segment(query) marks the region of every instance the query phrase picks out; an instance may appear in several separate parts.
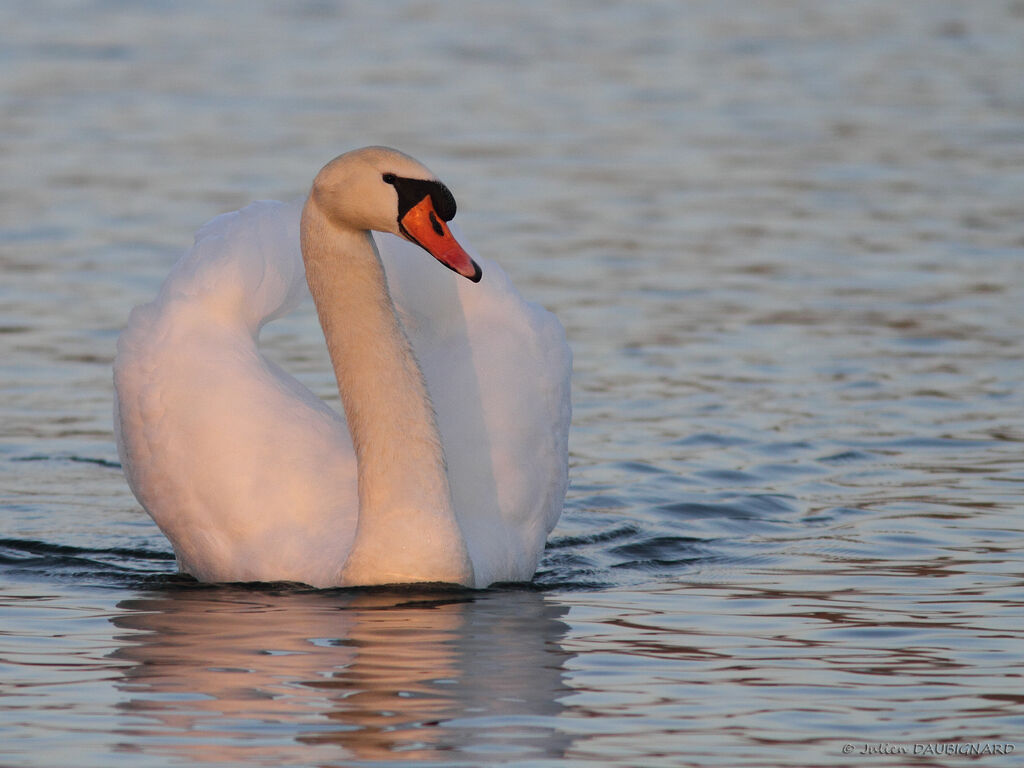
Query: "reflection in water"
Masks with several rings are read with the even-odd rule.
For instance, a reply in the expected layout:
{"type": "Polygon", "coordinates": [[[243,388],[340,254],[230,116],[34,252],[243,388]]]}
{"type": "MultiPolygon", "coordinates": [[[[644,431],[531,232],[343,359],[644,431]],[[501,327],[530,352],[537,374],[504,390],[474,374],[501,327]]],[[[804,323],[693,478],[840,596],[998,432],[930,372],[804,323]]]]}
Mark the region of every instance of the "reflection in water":
{"type": "Polygon", "coordinates": [[[119,687],[131,694],[123,708],[154,723],[133,732],[149,745],[164,743],[163,750],[194,762],[305,763],[325,757],[310,750],[311,745],[341,747],[326,759],[453,761],[452,751],[512,759],[563,756],[570,739],[549,725],[562,709],[564,663],[571,657],[558,647],[567,627],[560,619],[566,610],[529,591],[484,593],[404,591],[342,592],[251,591],[239,588],[198,588],[157,593],[119,603],[124,613],[111,619],[118,628],[132,631],[118,638],[125,643],[113,656],[133,662],[119,687]]]}

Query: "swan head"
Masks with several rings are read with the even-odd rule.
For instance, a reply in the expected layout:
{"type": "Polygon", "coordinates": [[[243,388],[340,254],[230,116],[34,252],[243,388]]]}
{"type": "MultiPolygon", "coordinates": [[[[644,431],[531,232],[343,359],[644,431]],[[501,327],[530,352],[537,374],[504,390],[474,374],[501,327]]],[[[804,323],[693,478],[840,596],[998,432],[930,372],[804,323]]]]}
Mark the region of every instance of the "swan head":
{"type": "Polygon", "coordinates": [[[310,197],[335,226],[352,229],[380,231],[400,236],[420,246],[448,268],[477,283],[481,278],[481,270],[452,235],[447,225],[457,212],[455,200],[448,188],[422,164],[406,154],[387,147],[367,147],[345,153],[328,163],[314,179],[310,197]]]}

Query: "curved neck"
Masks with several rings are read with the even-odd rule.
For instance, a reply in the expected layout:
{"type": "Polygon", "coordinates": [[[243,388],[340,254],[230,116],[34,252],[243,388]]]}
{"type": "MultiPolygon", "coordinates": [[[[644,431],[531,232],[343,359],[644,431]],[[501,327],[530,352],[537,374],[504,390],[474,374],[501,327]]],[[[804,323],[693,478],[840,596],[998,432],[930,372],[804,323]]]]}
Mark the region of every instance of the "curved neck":
{"type": "Polygon", "coordinates": [[[354,546],[342,573],[344,583],[389,583],[419,581],[472,582],[472,568],[453,511],[444,455],[432,405],[420,368],[395,311],[380,259],[369,231],[343,228],[328,220],[312,197],[303,208],[300,240],[307,277],[334,368],[358,464],[359,515],[354,546]]]}

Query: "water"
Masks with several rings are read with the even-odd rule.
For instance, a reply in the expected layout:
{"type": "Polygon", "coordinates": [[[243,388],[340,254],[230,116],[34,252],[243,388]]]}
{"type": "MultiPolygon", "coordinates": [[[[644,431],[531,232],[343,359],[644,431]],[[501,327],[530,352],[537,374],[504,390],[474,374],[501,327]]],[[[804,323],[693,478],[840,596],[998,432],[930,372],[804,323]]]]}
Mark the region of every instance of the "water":
{"type": "MultiPolygon", "coordinates": [[[[94,3],[4,3],[0,25],[0,765],[336,765],[860,765],[963,764],[950,750],[987,750],[980,765],[1017,765],[1024,750],[1023,492],[1024,488],[1024,229],[1024,6],[1019,2],[836,2],[438,3],[94,3]],[[148,299],[199,224],[256,198],[294,199],[331,155],[369,142],[396,145],[428,162],[455,190],[467,239],[504,266],[524,292],[559,313],[575,351],[571,491],[534,583],[484,591],[312,591],[292,586],[206,587],[175,574],[168,545],[125,488],[110,431],[110,360],[129,307],[148,299]]],[[[310,307],[264,331],[269,352],[332,403],[338,401],[310,307]]]]}

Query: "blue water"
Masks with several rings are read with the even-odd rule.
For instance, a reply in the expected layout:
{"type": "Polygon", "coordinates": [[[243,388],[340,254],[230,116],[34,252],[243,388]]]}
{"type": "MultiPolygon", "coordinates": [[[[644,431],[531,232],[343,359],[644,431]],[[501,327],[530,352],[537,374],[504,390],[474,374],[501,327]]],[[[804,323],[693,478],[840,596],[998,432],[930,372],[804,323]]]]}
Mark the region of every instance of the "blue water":
{"type": "MultiPolygon", "coordinates": [[[[13,2],[0,5],[0,766],[349,765],[684,766],[961,765],[972,748],[983,765],[1018,765],[1024,752],[1024,340],[1024,5],[1015,1],[582,2],[209,3],[13,2]],[[534,582],[486,590],[310,590],[290,585],[206,586],[176,574],[170,547],[125,487],[111,433],[111,357],[129,309],[148,299],[203,221],[258,198],[295,199],[335,153],[373,142],[394,145],[422,159],[454,189],[465,237],[564,322],[575,354],[571,490],[534,582]]],[[[338,398],[311,306],[265,329],[267,352],[335,406],[338,398]]]]}

